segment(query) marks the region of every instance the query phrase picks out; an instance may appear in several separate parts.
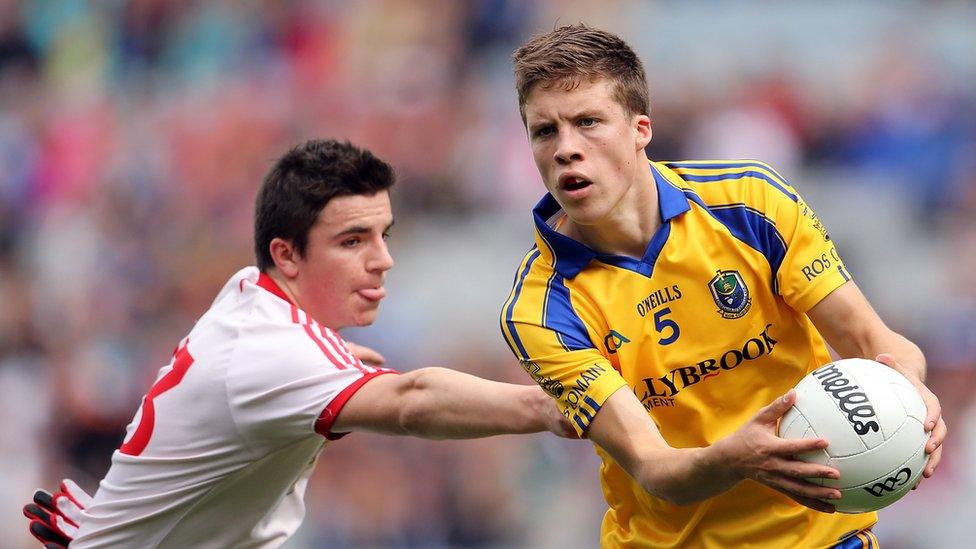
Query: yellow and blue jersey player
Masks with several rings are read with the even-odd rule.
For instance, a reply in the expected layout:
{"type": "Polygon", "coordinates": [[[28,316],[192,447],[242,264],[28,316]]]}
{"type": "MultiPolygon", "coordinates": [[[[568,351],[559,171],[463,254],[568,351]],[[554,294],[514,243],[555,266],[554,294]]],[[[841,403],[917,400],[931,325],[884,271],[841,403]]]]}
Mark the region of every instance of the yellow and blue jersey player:
{"type": "Polygon", "coordinates": [[[836,515],[829,501],[840,493],[804,479],[837,477],[834,468],[794,460],[793,455],[828,445],[823,439],[783,440],[775,436],[776,423],[796,398],[790,389],[808,372],[830,360],[826,342],[843,356],[875,357],[904,374],[921,390],[929,411],[925,427],[931,432],[925,476],[932,476],[946,431],[937,400],[924,385],[925,361],[918,347],[886,327],[854,284],[824,226],[794,188],[768,165],[754,161],[651,162],[644,151],[651,137],[646,79],[638,57],[617,36],[581,25],[561,27],[522,46],[514,55],[520,106],[536,165],[549,192],[534,209],[535,244],[517,268],[513,290],[500,315],[505,340],[533,379],[552,395],[580,434],[593,441],[602,460],[601,481],[609,507],[600,532],[603,547],[872,547],[876,514],[836,515]]]}

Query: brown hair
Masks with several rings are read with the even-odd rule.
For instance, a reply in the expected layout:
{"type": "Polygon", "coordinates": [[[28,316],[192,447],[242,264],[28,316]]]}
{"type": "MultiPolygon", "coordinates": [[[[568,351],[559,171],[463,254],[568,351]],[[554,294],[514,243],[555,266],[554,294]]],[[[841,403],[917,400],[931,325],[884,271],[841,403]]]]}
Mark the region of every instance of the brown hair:
{"type": "Polygon", "coordinates": [[[536,36],[516,50],[513,55],[520,114],[525,124],[525,104],[528,95],[538,83],[546,87],[562,85],[571,90],[580,84],[583,79],[607,78],[615,84],[615,99],[631,114],[650,115],[649,94],[644,69],[635,52],[621,39],[613,34],[581,24],[560,27],[548,33],[536,36]]]}
{"type": "Polygon", "coordinates": [[[257,266],[263,273],[275,265],[270,253],[270,242],[277,237],[291,241],[301,257],[305,254],[310,230],[329,201],[336,197],[351,195],[371,195],[391,189],[396,178],[393,168],[368,150],[359,148],[349,143],[332,140],[311,140],[293,148],[277,160],[265,177],[256,199],[254,225],[254,241],[257,266]]]}

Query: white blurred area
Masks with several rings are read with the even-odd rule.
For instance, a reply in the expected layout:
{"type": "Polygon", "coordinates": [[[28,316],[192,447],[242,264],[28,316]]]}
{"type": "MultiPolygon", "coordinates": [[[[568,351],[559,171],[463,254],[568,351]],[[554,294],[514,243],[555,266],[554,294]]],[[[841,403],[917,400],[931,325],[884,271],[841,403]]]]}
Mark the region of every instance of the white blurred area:
{"type": "MultiPolygon", "coordinates": [[[[966,2],[737,2],[543,1],[194,2],[157,0],[39,2],[0,0],[0,529],[3,547],[34,547],[19,509],[36,486],[52,487],[67,475],[93,490],[137,405],[159,367],[231,273],[251,260],[250,224],[254,194],[265,170],[286,148],[312,137],[338,137],[372,149],[398,169],[390,292],[376,325],[344,335],[379,349],[398,370],[438,364],[496,379],[529,383],[502,341],[497,319],[520,258],[532,244],[530,210],[542,192],[518,115],[509,55],[526,37],[579,20],[619,33],[639,51],[651,84],[654,138],[648,151],[653,159],[748,157],[771,162],[819,212],[856,280],[888,323],[921,345],[929,358],[931,388],[940,396],[951,431],[938,475],[882,514],[876,531],[885,548],[961,547],[976,534],[976,478],[969,467],[976,443],[976,163],[976,5],[966,2]]],[[[307,521],[288,548],[597,547],[604,504],[597,482],[598,462],[589,444],[533,435],[466,442],[433,442],[355,434],[327,446],[309,489],[307,521]]]]}

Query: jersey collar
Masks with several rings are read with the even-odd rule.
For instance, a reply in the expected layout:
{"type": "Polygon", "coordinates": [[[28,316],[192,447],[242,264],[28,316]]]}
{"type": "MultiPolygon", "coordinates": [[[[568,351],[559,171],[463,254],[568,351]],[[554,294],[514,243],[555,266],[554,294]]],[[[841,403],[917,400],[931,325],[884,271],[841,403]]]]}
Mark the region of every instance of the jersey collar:
{"type": "MultiPolygon", "coordinates": [[[[624,263],[633,262],[631,258],[622,258],[600,254],[587,246],[565,235],[559,233],[550,226],[548,221],[562,209],[551,193],[547,193],[533,209],[534,220],[537,232],[537,244],[544,244],[553,252],[555,270],[566,279],[573,279],[593,258],[611,259],[610,263],[619,263],[612,259],[619,258],[624,263]]],[[[664,243],[663,239],[658,236],[667,235],[669,220],[691,209],[684,193],[672,184],[660,173],[660,169],[652,162],[648,162],[658,193],[658,206],[662,220],[662,225],[648,244],[643,261],[652,265],[664,243]]]]}
{"type": "Polygon", "coordinates": [[[280,287],[270,276],[263,272],[260,274],[256,284],[260,287],[263,288],[273,294],[289,303],[293,304],[291,300],[283,291],[280,287]]]}

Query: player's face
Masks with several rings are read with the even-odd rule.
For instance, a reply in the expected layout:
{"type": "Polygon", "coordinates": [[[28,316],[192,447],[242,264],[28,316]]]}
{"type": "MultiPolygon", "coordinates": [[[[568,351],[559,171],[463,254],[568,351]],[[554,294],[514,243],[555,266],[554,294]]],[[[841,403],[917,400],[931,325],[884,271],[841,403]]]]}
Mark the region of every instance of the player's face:
{"type": "Polygon", "coordinates": [[[380,302],[387,294],[383,286],[385,274],[394,265],[386,242],[393,220],[388,191],[382,191],[372,195],[354,195],[337,197],[329,201],[310,230],[306,252],[298,262],[298,274],[295,280],[301,307],[320,323],[334,329],[371,324],[375,320],[380,302]]]}
{"type": "Polygon", "coordinates": [[[648,170],[643,149],[651,139],[650,120],[646,115],[631,115],[613,96],[613,82],[600,78],[595,80],[583,80],[578,87],[568,90],[558,84],[551,87],[536,86],[530,91],[525,104],[526,125],[534,159],[547,188],[573,222],[583,225],[595,225],[611,217],[635,182],[645,180],[648,170]]]}

